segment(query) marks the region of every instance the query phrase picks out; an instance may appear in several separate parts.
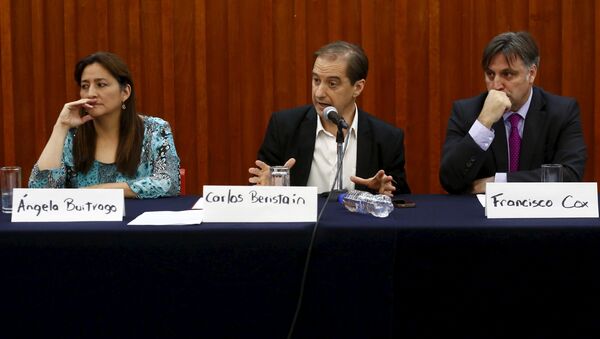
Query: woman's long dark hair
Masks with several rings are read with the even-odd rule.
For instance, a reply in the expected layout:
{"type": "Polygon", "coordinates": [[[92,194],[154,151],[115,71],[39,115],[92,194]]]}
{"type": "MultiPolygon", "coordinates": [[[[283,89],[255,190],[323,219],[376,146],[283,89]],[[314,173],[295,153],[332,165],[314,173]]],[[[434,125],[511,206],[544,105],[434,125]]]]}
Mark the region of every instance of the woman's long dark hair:
{"type": "MultiPolygon", "coordinates": [[[[129,69],[123,60],[113,53],[105,52],[97,52],[82,59],[76,64],[74,76],[77,83],[81,87],[81,77],[84,70],[89,65],[97,63],[103,67],[116,79],[123,90],[128,84],[130,88],[130,97],[124,102],[126,109],[121,110],[119,140],[116,155],[116,162],[117,170],[129,177],[134,177],[140,161],[144,128],[142,120],[137,114],[135,108],[135,91],[133,81],[129,69]]],[[[96,132],[92,122],[88,122],[78,127],[74,138],[73,147],[74,167],[77,172],[87,173],[95,160],[96,140],[96,132]]]]}

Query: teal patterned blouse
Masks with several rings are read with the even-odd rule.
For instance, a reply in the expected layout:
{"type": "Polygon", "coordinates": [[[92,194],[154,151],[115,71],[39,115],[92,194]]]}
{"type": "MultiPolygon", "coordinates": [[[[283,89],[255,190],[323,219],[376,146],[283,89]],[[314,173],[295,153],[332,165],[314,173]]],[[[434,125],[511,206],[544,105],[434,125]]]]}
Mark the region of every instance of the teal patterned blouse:
{"type": "Polygon", "coordinates": [[[117,171],[117,164],[107,164],[94,161],[88,173],[75,172],[73,157],[73,140],[76,129],[69,130],[64,145],[61,164],[60,168],[40,171],[36,162],[28,182],[30,188],[80,188],[103,183],[126,182],[139,198],[153,198],[175,196],[180,193],[180,184],[179,171],[180,161],[176,151],[173,138],[169,124],[165,121],[156,117],[142,116],[144,128],[144,135],[140,162],[135,177],[128,177],[117,171]]]}

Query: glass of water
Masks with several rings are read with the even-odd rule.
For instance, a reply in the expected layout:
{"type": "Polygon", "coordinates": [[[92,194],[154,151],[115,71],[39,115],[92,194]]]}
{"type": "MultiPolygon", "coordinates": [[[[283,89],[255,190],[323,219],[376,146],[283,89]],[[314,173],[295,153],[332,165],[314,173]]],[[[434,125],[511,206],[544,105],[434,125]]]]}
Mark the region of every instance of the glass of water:
{"type": "Polygon", "coordinates": [[[17,166],[5,166],[0,168],[0,187],[1,193],[2,213],[12,213],[13,188],[21,188],[21,168],[17,166]]]}
{"type": "Polygon", "coordinates": [[[290,186],[290,170],[288,167],[282,166],[271,166],[270,169],[271,178],[270,183],[271,186],[290,186]]]}
{"type": "Polygon", "coordinates": [[[543,164],[541,167],[541,181],[544,182],[561,182],[563,181],[563,177],[562,166],[561,164],[543,164]]]}

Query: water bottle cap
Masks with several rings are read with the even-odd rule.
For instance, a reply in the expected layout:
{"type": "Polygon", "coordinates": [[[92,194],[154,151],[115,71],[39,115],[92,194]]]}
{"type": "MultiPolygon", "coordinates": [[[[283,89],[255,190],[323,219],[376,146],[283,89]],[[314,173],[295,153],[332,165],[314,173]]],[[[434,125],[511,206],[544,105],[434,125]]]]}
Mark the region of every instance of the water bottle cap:
{"type": "Polygon", "coordinates": [[[338,202],[343,204],[343,201],[344,197],[348,194],[346,193],[340,193],[338,196],[338,202]]]}

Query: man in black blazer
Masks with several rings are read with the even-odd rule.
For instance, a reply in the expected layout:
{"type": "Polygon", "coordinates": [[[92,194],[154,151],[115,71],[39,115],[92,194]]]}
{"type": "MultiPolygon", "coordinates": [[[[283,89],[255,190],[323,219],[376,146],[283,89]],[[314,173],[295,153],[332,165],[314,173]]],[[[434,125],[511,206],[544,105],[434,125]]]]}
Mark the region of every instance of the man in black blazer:
{"type": "Polygon", "coordinates": [[[507,32],[494,37],[484,50],[482,61],[488,92],[472,98],[456,101],[453,105],[452,114],[449,120],[446,138],[443,149],[439,176],[442,186],[450,193],[484,193],[486,182],[533,182],[541,180],[541,164],[562,164],[564,181],[582,181],[587,154],[581,127],[579,107],[574,99],[555,95],[533,86],[539,65],[539,53],[536,43],[527,32],[507,32]],[[515,127],[521,141],[517,151],[515,168],[510,169],[509,137],[515,127]],[[520,116],[511,118],[515,113],[520,116]]]}
{"type": "Polygon", "coordinates": [[[271,118],[255,166],[249,169],[250,177],[249,182],[261,185],[268,185],[270,165],[283,165],[290,167],[291,185],[297,186],[316,185],[320,193],[330,191],[335,175],[337,125],[321,116],[323,111],[327,106],[335,107],[340,116],[348,123],[349,129],[344,129],[344,136],[349,139],[344,164],[344,188],[349,188],[353,185],[360,189],[367,189],[388,195],[395,193],[411,193],[405,177],[404,166],[405,162],[403,141],[404,137],[403,131],[380,120],[359,109],[354,102],[364,88],[368,69],[368,60],[362,49],[358,46],[341,41],[326,45],[317,51],[312,74],[312,94],[313,104],[274,113],[271,118]]]}

